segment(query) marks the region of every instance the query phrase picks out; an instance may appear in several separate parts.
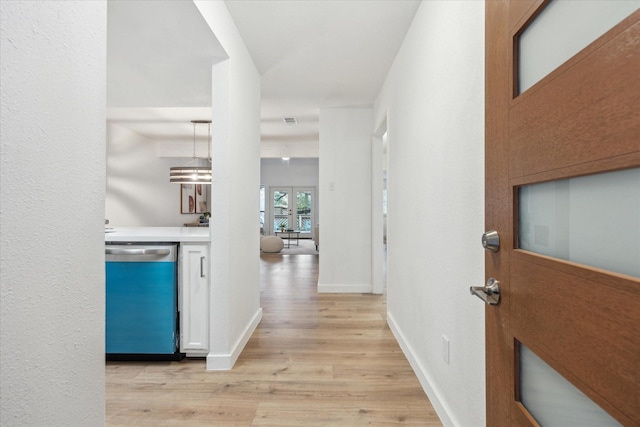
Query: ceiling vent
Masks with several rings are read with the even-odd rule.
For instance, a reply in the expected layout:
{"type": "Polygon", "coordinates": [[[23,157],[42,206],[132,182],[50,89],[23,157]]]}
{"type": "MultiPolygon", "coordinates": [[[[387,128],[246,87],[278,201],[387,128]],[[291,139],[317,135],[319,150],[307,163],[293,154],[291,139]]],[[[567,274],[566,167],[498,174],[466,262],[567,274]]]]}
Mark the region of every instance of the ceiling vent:
{"type": "Polygon", "coordinates": [[[288,125],[296,125],[297,123],[297,121],[295,117],[287,117],[283,118],[284,123],[288,125]]]}

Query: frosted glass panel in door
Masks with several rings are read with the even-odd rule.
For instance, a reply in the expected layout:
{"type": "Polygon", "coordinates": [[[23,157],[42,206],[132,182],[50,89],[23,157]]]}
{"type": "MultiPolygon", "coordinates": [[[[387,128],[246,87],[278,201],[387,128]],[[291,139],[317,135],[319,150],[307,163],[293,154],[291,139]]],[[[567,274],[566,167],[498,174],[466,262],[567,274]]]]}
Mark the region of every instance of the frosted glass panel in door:
{"type": "Polygon", "coordinates": [[[536,83],[609,30],[640,7],[640,0],[594,0],[584,1],[562,0],[552,0],[544,8],[521,35],[518,40],[519,63],[517,68],[519,72],[519,93],[524,92],[536,83]]]}
{"type": "Polygon", "coordinates": [[[616,420],[529,349],[524,344],[519,344],[520,364],[520,400],[541,427],[595,427],[622,426],[616,420]]]}
{"type": "Polygon", "coordinates": [[[640,278],[640,168],[636,168],[524,186],[519,189],[519,218],[518,241],[519,248],[541,254],[640,278]]]}

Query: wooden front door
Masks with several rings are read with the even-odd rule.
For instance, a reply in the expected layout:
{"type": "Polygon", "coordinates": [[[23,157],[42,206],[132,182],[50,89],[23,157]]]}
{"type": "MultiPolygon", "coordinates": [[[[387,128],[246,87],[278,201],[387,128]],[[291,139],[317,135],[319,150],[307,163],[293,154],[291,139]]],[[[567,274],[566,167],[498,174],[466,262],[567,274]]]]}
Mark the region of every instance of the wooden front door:
{"type": "MultiPolygon", "coordinates": [[[[525,349],[540,359],[598,406],[615,421],[625,426],[640,426],[640,281],[637,274],[619,272],[584,261],[575,261],[522,248],[522,191],[538,183],[566,182],[577,177],[597,177],[613,171],[636,171],[640,166],[640,11],[637,10],[523,92],[519,90],[518,37],[549,3],[538,0],[486,1],[486,229],[499,232],[500,250],[486,253],[486,279],[495,278],[500,283],[500,304],[486,306],[487,426],[516,426],[545,425],[524,402],[521,354],[525,349]]],[[[640,211],[631,212],[629,234],[640,239],[640,211]]],[[[615,246],[617,242],[603,242],[602,251],[615,246]]],[[[549,239],[541,227],[536,239],[549,239]]],[[[609,206],[610,210],[628,209],[622,206],[609,206]]],[[[578,411],[570,406],[564,406],[567,412],[578,411]]],[[[593,199],[594,206],[602,202],[593,199]]]]}

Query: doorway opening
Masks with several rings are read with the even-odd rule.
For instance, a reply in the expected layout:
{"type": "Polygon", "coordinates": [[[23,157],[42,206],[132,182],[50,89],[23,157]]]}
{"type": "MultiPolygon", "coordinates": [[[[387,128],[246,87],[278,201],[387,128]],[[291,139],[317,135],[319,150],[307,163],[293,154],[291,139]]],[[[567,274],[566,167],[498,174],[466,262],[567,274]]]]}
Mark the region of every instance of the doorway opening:
{"type": "Polygon", "coordinates": [[[372,281],[372,293],[377,294],[382,294],[386,292],[387,276],[387,169],[388,137],[386,116],[378,129],[374,134],[372,140],[372,204],[371,208],[372,218],[372,251],[371,255],[372,281]]]}

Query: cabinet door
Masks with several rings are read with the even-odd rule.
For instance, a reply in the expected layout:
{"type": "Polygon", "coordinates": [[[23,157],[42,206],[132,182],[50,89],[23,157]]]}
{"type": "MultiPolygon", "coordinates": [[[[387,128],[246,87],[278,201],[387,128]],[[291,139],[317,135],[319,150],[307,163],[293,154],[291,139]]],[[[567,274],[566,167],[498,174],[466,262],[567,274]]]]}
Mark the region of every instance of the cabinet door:
{"type": "Polygon", "coordinates": [[[209,276],[208,271],[209,261],[208,257],[209,249],[207,245],[183,244],[180,249],[181,272],[180,311],[180,348],[183,353],[198,355],[207,355],[209,346],[209,276]]]}

